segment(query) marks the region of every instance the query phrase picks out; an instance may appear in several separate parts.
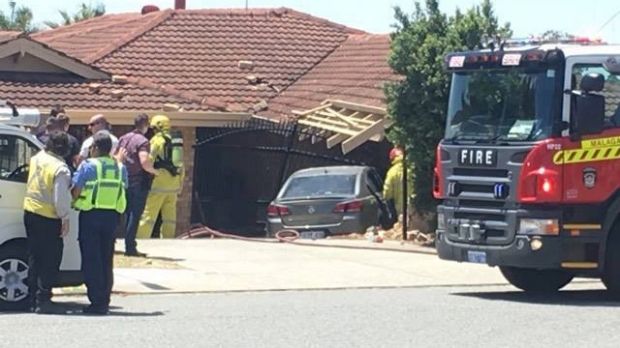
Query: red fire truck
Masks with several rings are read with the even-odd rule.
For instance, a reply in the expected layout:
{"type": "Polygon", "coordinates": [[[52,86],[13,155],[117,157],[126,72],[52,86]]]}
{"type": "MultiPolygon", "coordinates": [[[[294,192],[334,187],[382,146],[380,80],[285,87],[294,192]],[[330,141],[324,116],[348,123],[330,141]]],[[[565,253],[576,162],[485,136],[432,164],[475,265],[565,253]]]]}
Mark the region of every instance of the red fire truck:
{"type": "Polygon", "coordinates": [[[473,262],[497,266],[510,283],[526,291],[557,291],[577,276],[601,278],[609,290],[620,294],[620,46],[606,45],[579,39],[575,42],[552,43],[534,42],[478,51],[453,53],[446,56],[445,64],[452,77],[445,135],[437,148],[433,193],[441,202],[438,208],[437,249],[440,258],[462,262],[473,262]]]}

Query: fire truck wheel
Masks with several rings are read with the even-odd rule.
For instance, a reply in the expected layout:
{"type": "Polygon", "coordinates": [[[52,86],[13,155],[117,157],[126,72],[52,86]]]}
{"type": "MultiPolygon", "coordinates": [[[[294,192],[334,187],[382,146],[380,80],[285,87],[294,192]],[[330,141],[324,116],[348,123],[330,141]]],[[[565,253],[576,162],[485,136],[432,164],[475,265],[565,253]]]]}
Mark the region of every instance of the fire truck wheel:
{"type": "Polygon", "coordinates": [[[511,267],[499,267],[504,277],[514,286],[527,292],[553,292],[558,290],[565,286],[573,279],[574,275],[565,271],[559,270],[540,270],[523,268],[511,267]]]}
{"type": "MultiPolygon", "coordinates": [[[[616,295],[620,295],[620,253],[614,252],[607,252],[606,255],[605,265],[605,269],[602,278],[602,280],[605,286],[612,294],[616,295]]],[[[613,250],[617,248],[620,244],[620,233],[615,233],[609,236],[607,246],[607,250],[613,250]]]]}

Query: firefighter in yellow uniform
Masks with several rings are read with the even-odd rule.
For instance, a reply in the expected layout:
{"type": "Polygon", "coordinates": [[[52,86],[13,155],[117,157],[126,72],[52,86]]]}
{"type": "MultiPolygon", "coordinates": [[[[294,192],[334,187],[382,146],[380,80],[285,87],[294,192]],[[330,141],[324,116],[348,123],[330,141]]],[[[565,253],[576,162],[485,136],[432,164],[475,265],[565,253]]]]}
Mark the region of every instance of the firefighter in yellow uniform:
{"type": "MultiPolygon", "coordinates": [[[[401,215],[403,211],[403,175],[403,151],[399,148],[394,147],[389,154],[389,158],[391,162],[391,166],[386,175],[383,192],[384,199],[391,204],[393,204],[398,217],[401,215]]],[[[411,197],[413,190],[411,186],[412,181],[411,168],[408,172],[407,188],[410,194],[407,196],[411,197]]]]}
{"type": "Polygon", "coordinates": [[[150,155],[155,167],[160,172],[154,178],[139,225],[137,233],[137,238],[147,238],[151,236],[154,225],[160,212],[162,220],[161,233],[162,238],[174,238],[176,226],[176,212],[177,198],[183,185],[184,171],[182,160],[182,140],[180,136],[172,137],[169,118],[164,115],[156,115],[151,120],[151,127],[155,133],[150,142],[150,155]]]}

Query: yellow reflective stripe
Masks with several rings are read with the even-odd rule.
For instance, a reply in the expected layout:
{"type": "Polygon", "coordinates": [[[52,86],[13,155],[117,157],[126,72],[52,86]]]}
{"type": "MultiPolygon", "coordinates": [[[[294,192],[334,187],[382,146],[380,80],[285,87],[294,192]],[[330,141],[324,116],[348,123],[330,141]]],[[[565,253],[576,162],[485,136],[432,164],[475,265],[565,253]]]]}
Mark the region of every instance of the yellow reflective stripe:
{"type": "Polygon", "coordinates": [[[554,164],[564,164],[581,163],[599,161],[620,159],[620,146],[616,146],[612,147],[595,148],[583,149],[561,150],[554,154],[553,159],[554,164]]]}
{"type": "Polygon", "coordinates": [[[581,147],[585,149],[620,146],[620,136],[616,136],[612,137],[581,140],[581,147]]]}
{"type": "Polygon", "coordinates": [[[599,230],[603,227],[599,224],[564,224],[562,227],[565,229],[577,229],[582,230],[580,229],[587,230],[599,230]]]}
{"type": "Polygon", "coordinates": [[[591,269],[596,268],[598,267],[598,263],[594,262],[562,262],[560,266],[564,268],[583,269],[591,269]]]}

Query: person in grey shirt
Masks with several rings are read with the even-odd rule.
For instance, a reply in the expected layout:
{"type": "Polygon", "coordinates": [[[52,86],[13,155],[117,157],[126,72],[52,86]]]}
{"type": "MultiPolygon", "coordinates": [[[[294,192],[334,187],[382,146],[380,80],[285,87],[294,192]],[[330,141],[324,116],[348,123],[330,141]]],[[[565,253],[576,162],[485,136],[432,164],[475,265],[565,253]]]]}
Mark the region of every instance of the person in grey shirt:
{"type": "Polygon", "coordinates": [[[29,264],[29,289],[32,301],[31,305],[32,310],[38,313],[47,313],[60,314],[65,312],[62,308],[51,302],[52,292],[52,287],[56,282],[64,248],[63,237],[68,234],[72,199],[70,192],[71,178],[70,169],[63,159],[69,152],[69,141],[66,133],[59,131],[54,131],[49,134],[45,149],[31,158],[26,193],[24,199],[24,221],[27,237],[29,264]]]}
{"type": "MultiPolygon", "coordinates": [[[[103,114],[98,114],[91,117],[88,127],[89,131],[93,134],[95,134],[100,131],[107,131],[112,141],[112,150],[110,155],[114,155],[117,154],[118,138],[110,133],[110,125],[107,120],[103,114]]],[[[80,163],[89,157],[90,148],[93,144],[93,137],[89,136],[82,144],[78,158],[78,164],[80,163]]]]}

